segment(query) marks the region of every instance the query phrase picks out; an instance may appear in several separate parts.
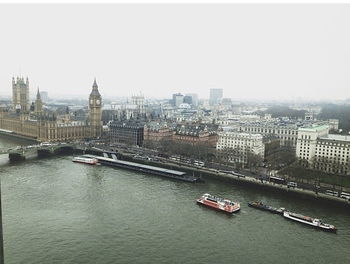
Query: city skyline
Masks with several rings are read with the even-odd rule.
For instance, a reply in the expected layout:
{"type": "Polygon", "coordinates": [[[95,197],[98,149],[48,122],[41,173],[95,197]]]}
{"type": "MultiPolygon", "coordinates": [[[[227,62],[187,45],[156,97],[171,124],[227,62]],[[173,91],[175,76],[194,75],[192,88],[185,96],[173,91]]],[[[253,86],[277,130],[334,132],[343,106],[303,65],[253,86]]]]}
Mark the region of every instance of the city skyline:
{"type": "Polygon", "coordinates": [[[91,80],[96,77],[101,87],[102,97],[125,97],[141,92],[145,97],[170,98],[173,93],[196,93],[202,98],[209,98],[209,88],[224,88],[225,97],[237,99],[265,99],[269,100],[299,98],[318,100],[350,98],[350,51],[350,37],[346,34],[350,20],[348,13],[350,7],[346,5],[214,5],[153,5],[4,5],[0,12],[1,26],[4,37],[1,62],[3,73],[0,77],[1,97],[10,95],[11,77],[19,75],[28,76],[31,81],[30,87],[33,92],[38,87],[53,97],[84,96],[91,85],[91,80]],[[79,20],[74,16],[79,12],[79,20]]]}

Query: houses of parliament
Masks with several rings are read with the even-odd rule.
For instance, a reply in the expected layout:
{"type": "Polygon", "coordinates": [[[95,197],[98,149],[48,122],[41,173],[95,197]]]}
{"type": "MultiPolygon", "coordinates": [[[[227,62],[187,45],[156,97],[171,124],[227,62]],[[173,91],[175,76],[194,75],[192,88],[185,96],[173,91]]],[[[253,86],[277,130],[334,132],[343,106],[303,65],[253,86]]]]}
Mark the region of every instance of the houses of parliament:
{"type": "Polygon", "coordinates": [[[54,142],[78,140],[90,138],[97,138],[101,136],[102,132],[102,124],[101,120],[102,114],[102,99],[95,79],[92,86],[92,90],[89,97],[89,111],[87,119],[83,121],[72,120],[71,116],[67,113],[63,115],[59,115],[54,113],[48,113],[43,107],[43,103],[38,89],[35,101],[30,105],[29,92],[29,80],[22,77],[12,78],[12,103],[11,107],[4,107],[0,108],[0,129],[21,136],[44,142],[54,142]]]}

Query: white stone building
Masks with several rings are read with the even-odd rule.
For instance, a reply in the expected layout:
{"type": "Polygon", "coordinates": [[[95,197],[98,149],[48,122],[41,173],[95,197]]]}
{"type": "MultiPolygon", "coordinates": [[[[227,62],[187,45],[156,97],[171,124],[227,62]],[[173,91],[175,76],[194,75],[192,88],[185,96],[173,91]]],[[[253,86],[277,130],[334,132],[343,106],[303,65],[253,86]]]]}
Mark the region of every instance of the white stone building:
{"type": "Polygon", "coordinates": [[[317,143],[317,141],[319,137],[328,135],[329,131],[329,126],[312,126],[314,127],[303,128],[299,128],[298,130],[298,134],[296,150],[296,156],[298,159],[305,160],[309,162],[311,162],[315,155],[315,151],[317,143]]]}
{"type": "Polygon", "coordinates": [[[316,126],[318,127],[300,128],[298,132],[298,141],[296,151],[296,155],[299,160],[305,162],[301,163],[311,168],[329,173],[348,175],[350,174],[350,153],[350,136],[339,135],[333,134],[329,134],[329,126],[316,126]]]}
{"type": "Polygon", "coordinates": [[[243,163],[247,163],[248,159],[248,153],[254,153],[264,159],[265,146],[263,142],[263,136],[260,134],[253,134],[234,132],[223,132],[218,134],[219,136],[216,148],[219,150],[231,149],[234,150],[231,157],[228,159],[233,162],[243,163]]]}

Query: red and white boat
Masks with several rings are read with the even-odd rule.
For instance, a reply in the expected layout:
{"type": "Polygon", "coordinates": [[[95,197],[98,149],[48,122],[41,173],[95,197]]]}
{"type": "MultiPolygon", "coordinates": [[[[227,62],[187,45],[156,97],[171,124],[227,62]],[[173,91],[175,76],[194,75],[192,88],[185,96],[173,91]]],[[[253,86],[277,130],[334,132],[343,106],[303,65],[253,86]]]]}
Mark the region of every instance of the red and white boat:
{"type": "Polygon", "coordinates": [[[197,198],[197,203],[200,204],[204,205],[217,210],[226,212],[227,213],[232,213],[236,212],[240,210],[240,203],[238,202],[233,202],[227,199],[220,198],[206,193],[198,199],[197,198]]]}
{"type": "Polygon", "coordinates": [[[71,160],[74,162],[82,163],[92,165],[96,165],[98,164],[98,160],[96,158],[80,157],[75,157],[71,160]]]}

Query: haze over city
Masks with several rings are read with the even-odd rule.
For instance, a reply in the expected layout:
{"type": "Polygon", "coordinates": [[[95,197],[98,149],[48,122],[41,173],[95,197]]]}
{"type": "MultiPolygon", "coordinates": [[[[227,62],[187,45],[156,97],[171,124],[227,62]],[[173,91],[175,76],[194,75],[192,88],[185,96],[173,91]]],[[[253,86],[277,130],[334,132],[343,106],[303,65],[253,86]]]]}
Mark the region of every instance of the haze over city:
{"type": "Polygon", "coordinates": [[[224,88],[224,97],[239,99],[284,99],[299,98],[319,100],[350,98],[350,64],[349,5],[214,5],[164,5],[151,4],[147,5],[3,5],[0,11],[0,26],[2,34],[1,55],[0,97],[11,96],[11,77],[21,75],[29,77],[32,95],[38,87],[49,93],[50,97],[86,96],[95,76],[98,81],[103,97],[124,96],[141,93],[146,97],[170,98],[173,93],[196,93],[203,98],[209,98],[209,88],[224,88]]]}

